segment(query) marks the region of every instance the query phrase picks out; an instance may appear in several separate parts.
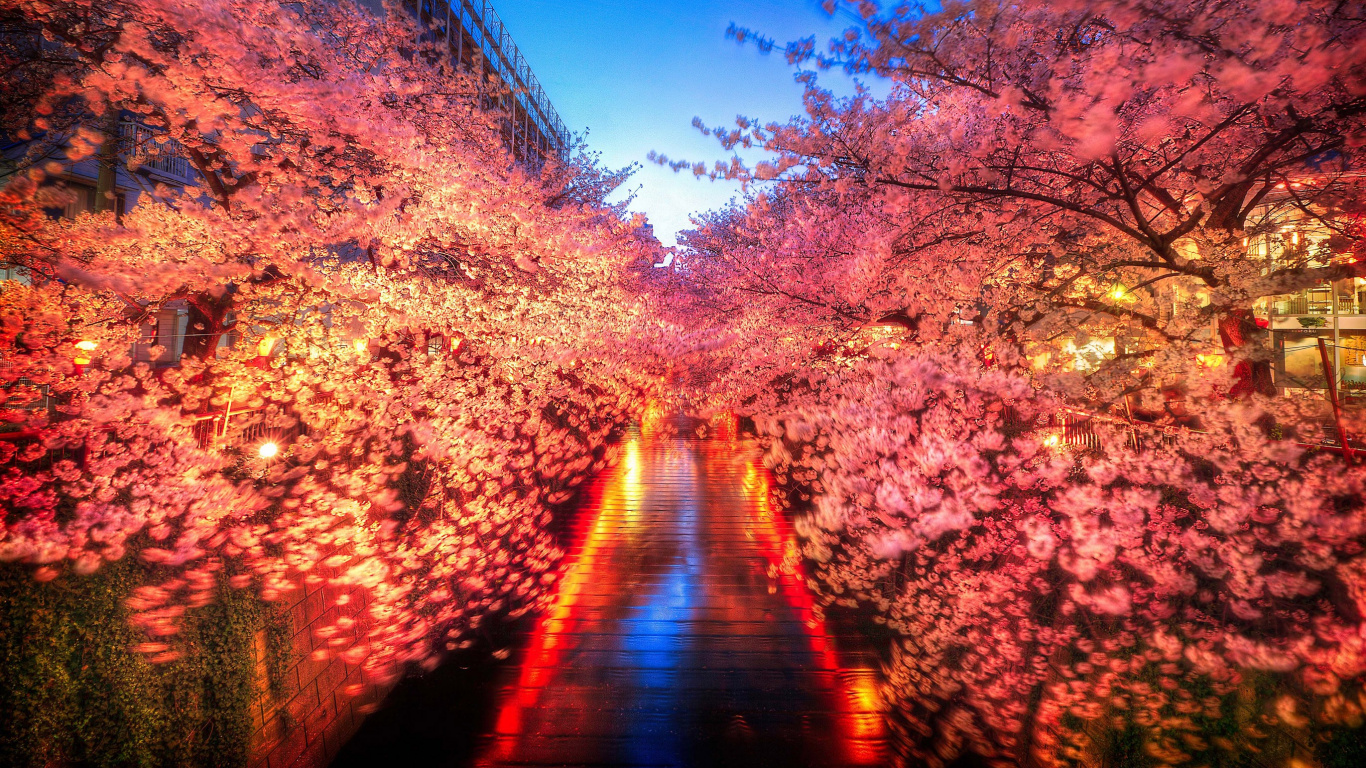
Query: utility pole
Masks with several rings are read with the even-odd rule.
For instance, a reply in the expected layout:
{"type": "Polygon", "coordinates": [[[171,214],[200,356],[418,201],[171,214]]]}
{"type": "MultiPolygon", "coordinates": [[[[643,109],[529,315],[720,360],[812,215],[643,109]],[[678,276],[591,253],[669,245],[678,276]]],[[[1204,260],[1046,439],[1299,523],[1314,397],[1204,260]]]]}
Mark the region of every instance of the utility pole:
{"type": "Polygon", "coordinates": [[[120,129],[119,122],[119,111],[110,104],[106,109],[106,122],[104,130],[105,136],[97,155],[98,172],[94,204],[94,212],[98,214],[107,211],[113,211],[118,215],[117,202],[116,181],[119,158],[120,129]]]}

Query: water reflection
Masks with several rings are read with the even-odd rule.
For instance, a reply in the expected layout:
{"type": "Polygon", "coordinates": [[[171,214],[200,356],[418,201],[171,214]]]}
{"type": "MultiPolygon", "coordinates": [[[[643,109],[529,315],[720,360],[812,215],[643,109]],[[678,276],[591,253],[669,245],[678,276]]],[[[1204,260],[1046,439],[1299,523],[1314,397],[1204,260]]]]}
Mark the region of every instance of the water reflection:
{"type": "Polygon", "coordinates": [[[791,766],[870,765],[881,763],[883,735],[872,670],[847,669],[840,664],[838,641],[815,616],[790,525],[769,506],[768,477],[751,445],[731,438],[699,441],[648,435],[631,440],[621,464],[594,485],[556,598],[530,638],[514,674],[501,691],[499,716],[480,764],[775,765],[791,766]]]}

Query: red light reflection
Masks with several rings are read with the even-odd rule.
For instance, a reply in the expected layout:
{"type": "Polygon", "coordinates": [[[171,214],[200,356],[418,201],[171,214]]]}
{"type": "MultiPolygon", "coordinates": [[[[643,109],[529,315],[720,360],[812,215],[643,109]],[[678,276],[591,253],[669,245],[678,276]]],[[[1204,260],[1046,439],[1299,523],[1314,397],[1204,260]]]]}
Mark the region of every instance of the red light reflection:
{"type": "Polygon", "coordinates": [[[626,446],[622,463],[599,479],[588,492],[578,542],[568,558],[554,600],[538,622],[499,704],[494,733],[476,764],[582,762],[705,762],[692,741],[727,738],[706,730],[719,712],[754,730],[756,739],[802,739],[819,743],[819,760],[798,749],[805,759],[849,765],[881,765],[885,737],[874,669],[845,667],[808,590],[794,530],[769,500],[770,477],[750,444],[727,438],[694,443],[662,436],[632,439],[626,446]],[[791,689],[774,690],[748,678],[767,674],[791,689]],[[797,698],[802,712],[786,716],[800,724],[783,724],[784,707],[797,698]]]}

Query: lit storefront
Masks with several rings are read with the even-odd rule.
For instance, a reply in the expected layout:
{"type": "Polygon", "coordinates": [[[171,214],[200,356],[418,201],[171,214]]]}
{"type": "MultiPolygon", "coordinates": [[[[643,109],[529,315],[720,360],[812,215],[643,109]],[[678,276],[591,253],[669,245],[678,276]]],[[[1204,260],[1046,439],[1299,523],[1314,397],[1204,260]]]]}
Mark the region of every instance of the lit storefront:
{"type": "MultiPolygon", "coordinates": [[[[1318,340],[1326,341],[1331,362],[1344,389],[1366,391],[1366,279],[1344,278],[1317,284],[1293,293],[1269,297],[1259,302],[1258,313],[1272,332],[1277,387],[1285,389],[1318,389],[1327,386],[1318,340]]],[[[1279,231],[1256,238],[1249,244],[1250,256],[1266,260],[1268,271],[1296,268],[1317,268],[1330,266],[1344,257],[1330,251],[1327,244],[1330,232],[1318,222],[1281,226],[1279,231]]]]}

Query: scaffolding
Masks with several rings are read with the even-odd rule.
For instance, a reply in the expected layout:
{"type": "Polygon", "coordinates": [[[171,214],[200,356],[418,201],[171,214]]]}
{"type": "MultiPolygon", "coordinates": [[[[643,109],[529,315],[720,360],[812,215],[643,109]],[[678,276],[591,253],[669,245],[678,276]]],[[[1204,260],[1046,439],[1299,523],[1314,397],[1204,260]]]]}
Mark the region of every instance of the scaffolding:
{"type": "Polygon", "coordinates": [[[564,158],[572,141],[571,136],[489,0],[406,0],[408,6],[417,12],[421,20],[439,40],[444,40],[459,68],[495,76],[511,91],[500,105],[508,113],[505,136],[515,157],[524,160],[543,160],[552,156],[564,158]]]}

